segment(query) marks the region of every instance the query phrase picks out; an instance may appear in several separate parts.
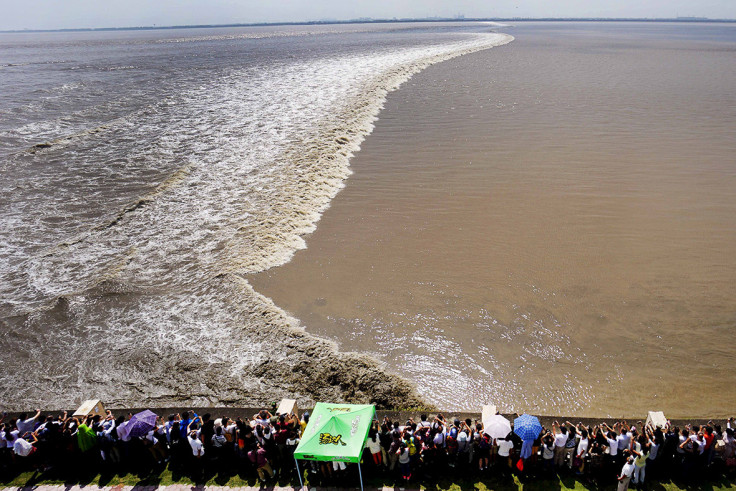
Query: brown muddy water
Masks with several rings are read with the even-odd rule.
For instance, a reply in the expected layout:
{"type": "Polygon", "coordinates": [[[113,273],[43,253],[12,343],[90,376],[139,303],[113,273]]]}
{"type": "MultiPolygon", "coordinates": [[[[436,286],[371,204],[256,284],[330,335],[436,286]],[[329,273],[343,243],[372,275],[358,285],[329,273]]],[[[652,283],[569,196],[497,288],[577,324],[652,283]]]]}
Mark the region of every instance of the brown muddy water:
{"type": "Polygon", "coordinates": [[[253,287],[302,321],[308,332],[337,341],[341,350],[370,354],[413,383],[425,400],[450,410],[476,410],[481,404],[496,403],[502,411],[618,416],[663,409],[671,417],[701,414],[728,416],[736,403],[733,387],[736,318],[736,25],[699,24],[559,23],[522,23],[506,30],[516,41],[503,47],[467,55],[432,66],[389,95],[376,127],[351,162],[353,174],[291,263],[248,278],[253,287]]]}

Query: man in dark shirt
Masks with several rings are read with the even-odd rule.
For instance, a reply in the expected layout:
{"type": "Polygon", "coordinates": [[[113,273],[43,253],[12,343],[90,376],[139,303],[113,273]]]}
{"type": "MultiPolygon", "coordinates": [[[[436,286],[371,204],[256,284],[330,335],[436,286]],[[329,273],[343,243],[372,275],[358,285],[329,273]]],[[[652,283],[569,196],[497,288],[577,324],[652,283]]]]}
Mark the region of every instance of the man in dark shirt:
{"type": "Polygon", "coordinates": [[[202,425],[201,432],[203,444],[205,448],[205,454],[211,450],[212,446],[212,438],[215,432],[214,427],[214,420],[211,419],[211,415],[207,413],[202,416],[202,425]]]}

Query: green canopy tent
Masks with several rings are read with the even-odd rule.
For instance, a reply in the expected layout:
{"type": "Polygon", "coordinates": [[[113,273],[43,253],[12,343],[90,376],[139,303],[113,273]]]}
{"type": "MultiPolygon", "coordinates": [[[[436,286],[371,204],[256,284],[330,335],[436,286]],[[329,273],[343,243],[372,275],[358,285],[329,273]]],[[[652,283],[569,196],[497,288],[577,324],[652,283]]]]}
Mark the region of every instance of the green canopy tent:
{"type": "Polygon", "coordinates": [[[361,490],[363,489],[362,474],[360,462],[365,442],[373,420],[375,416],[375,405],[365,405],[317,403],[314,408],[304,432],[294,454],[301,486],[303,486],[298,460],[333,461],[351,463],[357,463],[361,482],[361,490]]]}

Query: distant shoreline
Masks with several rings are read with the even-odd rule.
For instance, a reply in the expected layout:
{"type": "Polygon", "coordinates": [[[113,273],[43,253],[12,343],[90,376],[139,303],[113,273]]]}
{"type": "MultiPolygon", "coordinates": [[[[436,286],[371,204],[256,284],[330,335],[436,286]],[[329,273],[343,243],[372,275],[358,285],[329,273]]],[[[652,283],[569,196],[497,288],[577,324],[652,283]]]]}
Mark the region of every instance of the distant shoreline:
{"type": "Polygon", "coordinates": [[[394,19],[364,19],[291,22],[255,23],[211,24],[160,26],[140,26],[118,27],[85,28],[0,30],[0,33],[35,33],[58,32],[103,32],[151,30],[196,29],[215,28],[256,27],[331,25],[404,23],[476,22],[621,22],[682,23],[736,23],[736,19],[717,19],[694,17],[656,18],[533,18],[518,17],[520,18],[454,18],[394,19]]]}

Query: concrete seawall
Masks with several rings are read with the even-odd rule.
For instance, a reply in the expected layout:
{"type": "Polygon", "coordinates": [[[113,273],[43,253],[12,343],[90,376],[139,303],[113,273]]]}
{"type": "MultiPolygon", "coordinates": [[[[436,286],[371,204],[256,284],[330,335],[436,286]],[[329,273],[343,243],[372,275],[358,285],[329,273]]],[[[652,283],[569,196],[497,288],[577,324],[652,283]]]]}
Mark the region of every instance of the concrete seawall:
{"type": "MultiPolygon", "coordinates": [[[[116,417],[130,413],[135,413],[148,409],[165,418],[172,414],[181,413],[188,410],[193,411],[200,415],[208,413],[214,418],[226,416],[232,419],[250,419],[264,407],[195,407],[135,408],[105,408],[111,410],[116,417]]],[[[409,410],[403,411],[385,410],[377,409],[376,416],[379,421],[383,421],[384,417],[388,417],[392,421],[398,421],[403,425],[410,417],[419,422],[421,414],[426,414],[430,421],[436,414],[442,414],[448,422],[456,418],[462,420],[468,419],[481,421],[481,412],[450,412],[430,410],[424,411],[417,411],[409,410]]],[[[637,424],[646,420],[647,414],[616,418],[597,418],[573,416],[538,416],[539,420],[546,428],[550,428],[554,421],[562,422],[569,421],[574,424],[581,423],[588,425],[595,425],[604,422],[611,425],[617,421],[625,421],[629,424],[637,424]]],[[[687,424],[704,424],[711,420],[725,428],[727,420],[711,418],[707,417],[677,418],[670,419],[671,423],[681,427],[687,424]]],[[[42,414],[49,415],[59,415],[63,410],[42,410],[42,414]]],[[[6,419],[20,416],[18,412],[8,412],[6,419]]],[[[299,408],[299,417],[306,411],[312,412],[312,408],[299,408]]],[[[514,414],[502,413],[502,415],[513,421],[514,414]]],[[[30,417],[35,414],[35,409],[24,412],[30,417]]],[[[76,409],[66,410],[70,416],[76,409]]],[[[520,410],[518,414],[523,414],[520,410]]]]}

